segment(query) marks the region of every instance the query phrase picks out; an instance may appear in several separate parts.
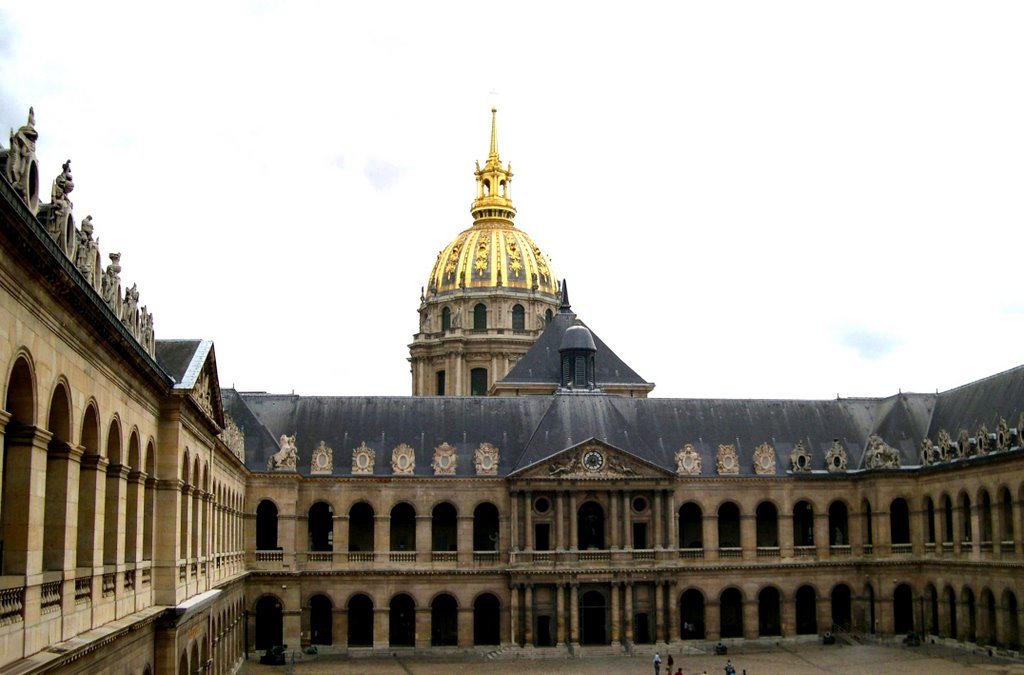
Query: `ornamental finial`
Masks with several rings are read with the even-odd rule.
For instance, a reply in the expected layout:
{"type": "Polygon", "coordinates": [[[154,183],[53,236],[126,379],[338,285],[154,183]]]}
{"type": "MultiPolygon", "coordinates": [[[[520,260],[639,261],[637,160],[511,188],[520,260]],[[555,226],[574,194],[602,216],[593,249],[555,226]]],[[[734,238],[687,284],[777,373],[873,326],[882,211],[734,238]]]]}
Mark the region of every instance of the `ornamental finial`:
{"type": "Polygon", "coordinates": [[[490,141],[490,147],[488,161],[500,162],[499,158],[496,133],[496,113],[497,111],[496,107],[492,107],[492,123],[490,141]]]}

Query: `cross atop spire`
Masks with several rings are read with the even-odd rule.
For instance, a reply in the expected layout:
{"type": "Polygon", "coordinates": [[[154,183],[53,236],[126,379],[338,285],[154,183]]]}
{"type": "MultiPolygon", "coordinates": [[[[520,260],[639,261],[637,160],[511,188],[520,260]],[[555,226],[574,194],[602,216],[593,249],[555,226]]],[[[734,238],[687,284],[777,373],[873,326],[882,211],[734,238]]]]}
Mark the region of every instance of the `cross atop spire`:
{"type": "Polygon", "coordinates": [[[485,165],[481,168],[478,162],[476,171],[477,195],[470,210],[474,217],[474,226],[501,227],[513,227],[512,222],[516,212],[511,199],[511,180],[513,176],[510,163],[506,166],[502,166],[498,150],[496,124],[496,108],[492,107],[492,118],[489,153],[485,165]]]}

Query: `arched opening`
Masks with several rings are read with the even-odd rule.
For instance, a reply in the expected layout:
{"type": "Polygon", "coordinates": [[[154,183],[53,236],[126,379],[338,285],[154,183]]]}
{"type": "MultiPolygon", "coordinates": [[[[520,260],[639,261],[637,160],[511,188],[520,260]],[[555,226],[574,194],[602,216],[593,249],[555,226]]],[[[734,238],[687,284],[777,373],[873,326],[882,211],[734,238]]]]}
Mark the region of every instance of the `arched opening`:
{"type": "Polygon", "coordinates": [[[265,650],[274,646],[283,644],[283,627],[281,602],[274,596],[263,596],[257,602],[255,608],[255,650],[265,650]]]}
{"type": "Polygon", "coordinates": [[[593,501],[588,501],[581,506],[578,511],[578,546],[579,550],[596,549],[604,549],[604,514],[601,505],[593,501]]]}
{"type": "Polygon", "coordinates": [[[32,474],[32,443],[30,435],[35,424],[35,391],[32,373],[28,360],[22,357],[17,359],[10,375],[7,388],[5,409],[12,415],[3,434],[2,487],[0,494],[0,516],[2,520],[2,560],[0,566],[0,574],[25,574],[28,570],[28,540],[29,536],[28,507],[31,497],[30,483],[24,478],[32,474]]]}
{"type": "Polygon", "coordinates": [[[973,536],[971,518],[971,500],[969,495],[965,491],[959,495],[960,518],[962,538],[961,544],[967,544],[970,549],[970,544],[973,540],[973,536]]]}
{"type": "Polygon", "coordinates": [[[818,632],[817,621],[817,601],[815,589],[808,585],[804,585],[797,590],[796,597],[796,630],[797,634],[815,634],[818,632]]]}
{"type": "Polygon", "coordinates": [[[813,508],[809,502],[801,500],[793,507],[793,544],[798,547],[814,545],[813,520],[814,522],[813,508]]]}
{"type": "Polygon", "coordinates": [[[95,513],[97,509],[98,477],[97,464],[99,460],[99,423],[98,414],[94,405],[90,404],[86,409],[83,419],[81,435],[81,444],[83,448],[78,485],[79,503],[77,513],[77,537],[76,566],[81,567],[93,567],[98,561],[96,557],[96,528],[95,513]]]}
{"type": "Polygon", "coordinates": [[[983,644],[993,645],[997,645],[999,641],[997,631],[997,610],[994,596],[990,590],[986,588],[980,593],[981,614],[983,618],[980,639],[983,644]]]}
{"type": "Polygon", "coordinates": [[[681,548],[698,549],[703,549],[703,513],[699,505],[693,502],[688,502],[680,507],[678,526],[679,544],[681,548]]]}
{"type": "Polygon", "coordinates": [[[910,533],[909,508],[905,499],[899,497],[892,500],[890,507],[890,527],[891,543],[895,545],[910,543],[910,533]]]}
{"type": "Polygon", "coordinates": [[[943,500],[943,541],[951,543],[954,542],[954,512],[952,500],[947,494],[943,500]]]}
{"type": "Polygon", "coordinates": [[[458,608],[454,597],[447,593],[436,596],[431,605],[431,646],[457,646],[458,630],[458,608]]]}
{"type": "Polygon", "coordinates": [[[843,501],[836,500],[831,503],[829,507],[829,540],[830,546],[846,546],[850,544],[848,525],[848,510],[846,505],[843,501]]]}
{"type": "Polygon", "coordinates": [[[320,645],[333,645],[333,607],[329,598],[322,594],[316,594],[310,600],[310,643],[320,645]]]}
{"type": "Polygon", "coordinates": [[[756,544],[758,548],[774,548],[778,547],[778,514],[776,506],[770,502],[764,501],[757,506],[756,513],[756,544]]]}
{"type": "Polygon", "coordinates": [[[415,606],[411,597],[403,593],[395,596],[389,604],[389,643],[391,647],[404,646],[415,646],[415,606]]]}
{"type": "Polygon", "coordinates": [[[1015,594],[1008,589],[1003,592],[1002,601],[1002,609],[1004,613],[1005,621],[1005,636],[1004,641],[1009,649],[1019,649],[1020,645],[1020,634],[1018,608],[1018,603],[1015,594]]]}
{"type": "Polygon", "coordinates": [[[983,489],[980,491],[979,504],[980,512],[979,516],[980,540],[982,544],[990,545],[993,540],[993,527],[992,506],[991,499],[987,490],[983,489]]]}
{"type": "Polygon", "coordinates": [[[914,629],[913,616],[913,601],[912,592],[908,584],[900,584],[894,589],[893,602],[893,608],[894,630],[897,634],[906,633],[914,629]]]}
{"type": "Polygon", "coordinates": [[[512,308],[512,329],[515,331],[525,331],[525,310],[521,304],[515,304],[512,308]]]}
{"type": "Polygon", "coordinates": [[[832,624],[844,630],[850,630],[852,627],[852,595],[851,590],[847,584],[838,584],[832,588],[831,597],[831,618],[832,624]]]}
{"type": "Polygon", "coordinates": [[[878,628],[875,610],[875,594],[872,586],[868,585],[865,588],[865,599],[867,611],[868,632],[874,634],[878,628]]]}
{"type": "Polygon", "coordinates": [[[925,592],[925,596],[927,600],[928,608],[927,633],[938,636],[940,631],[939,622],[939,601],[937,589],[934,585],[929,583],[926,587],[925,592]]]}
{"type": "Polygon", "coordinates": [[[719,507],[717,522],[719,541],[719,548],[738,548],[741,546],[740,541],[740,513],[739,508],[734,502],[725,502],[719,507]]]}
{"type": "Polygon", "coordinates": [[[863,530],[864,546],[873,547],[873,515],[871,506],[869,501],[865,499],[862,503],[863,530]]]}
{"type": "Polygon", "coordinates": [[[482,303],[479,303],[474,306],[473,313],[473,330],[487,330],[487,310],[486,305],[482,303]]]}
{"type": "Polygon", "coordinates": [[[759,592],[758,602],[759,636],[775,636],[781,634],[781,597],[779,591],[773,587],[766,587],[759,592]]]}
{"type": "Polygon", "coordinates": [[[607,616],[605,596],[600,592],[593,589],[582,594],[579,601],[580,605],[579,609],[581,644],[588,644],[595,645],[608,643],[606,626],[607,616]]]}
{"type": "Polygon", "coordinates": [[[720,634],[722,638],[737,637],[743,637],[743,607],[742,596],[739,590],[735,588],[728,588],[723,590],[719,598],[720,610],[720,634]]]}
{"type": "Polygon", "coordinates": [[[278,508],[271,500],[260,500],[256,510],[256,550],[278,550],[278,508]]]}
{"type": "Polygon", "coordinates": [[[156,493],[155,458],[155,447],[151,441],[147,444],[145,460],[146,470],[144,498],[143,543],[143,560],[152,561],[153,549],[154,521],[156,514],[155,498],[156,493]]]}
{"type": "Polygon", "coordinates": [[[500,643],[500,604],[496,596],[485,592],[474,601],[473,614],[473,636],[474,645],[496,645],[500,643]]]}
{"type": "Polygon", "coordinates": [[[935,545],[936,540],[935,517],[935,504],[930,496],[925,499],[925,529],[926,543],[935,545]]]}
{"type": "Polygon", "coordinates": [[[133,430],[129,438],[128,449],[128,459],[126,467],[127,475],[127,493],[124,538],[124,558],[126,562],[137,562],[139,558],[139,532],[140,500],[144,495],[144,478],[141,472],[141,448],[137,430],[133,430]]]}
{"type": "Polygon", "coordinates": [[[447,501],[435,506],[432,512],[431,525],[431,531],[432,551],[457,551],[457,513],[455,507],[447,501]]]}
{"type": "Polygon", "coordinates": [[[415,511],[409,503],[402,502],[392,508],[390,516],[390,551],[416,551],[415,511]]]}
{"type": "Polygon", "coordinates": [[[64,570],[64,554],[69,542],[65,542],[67,531],[67,495],[70,464],[68,451],[71,435],[71,417],[68,392],[62,383],[57,385],[51,398],[48,424],[47,428],[52,434],[48,448],[46,466],[46,485],[43,530],[46,534],[43,540],[43,562],[44,570],[64,570]]]}
{"type": "Polygon", "coordinates": [[[952,588],[947,586],[944,591],[945,600],[947,608],[949,625],[949,630],[948,637],[955,639],[959,637],[957,618],[957,602],[955,592],[952,588]]]}
{"type": "Polygon", "coordinates": [[[364,594],[358,594],[350,598],[347,609],[348,627],[347,644],[351,647],[369,647],[373,645],[374,610],[372,600],[364,594]]]}
{"type": "Polygon", "coordinates": [[[444,333],[451,329],[451,312],[450,308],[446,306],[442,309],[441,316],[441,329],[444,333]]]}
{"type": "Polygon", "coordinates": [[[497,551],[499,536],[499,514],[497,509],[492,503],[481,503],[474,509],[473,524],[473,551],[497,551]]]}
{"type": "Polygon", "coordinates": [[[374,548],[374,510],[367,502],[358,502],[351,507],[349,513],[349,552],[372,552],[374,548]]]}
{"type": "Polygon", "coordinates": [[[966,627],[967,627],[966,639],[973,642],[977,640],[976,607],[976,603],[975,596],[972,589],[966,586],[962,592],[962,605],[964,610],[966,627]]]}
{"type": "Polygon", "coordinates": [[[127,472],[122,463],[122,448],[121,433],[119,421],[115,418],[109,426],[107,440],[107,458],[109,462],[107,467],[104,512],[103,560],[105,565],[115,565],[123,561],[123,540],[117,535],[123,531],[125,513],[123,508],[126,498],[126,482],[127,472]]]}
{"type": "Polygon", "coordinates": [[[544,314],[545,318],[545,324],[549,324],[553,317],[553,313],[551,309],[546,309],[544,314]]]}
{"type": "Polygon", "coordinates": [[[179,668],[178,672],[187,674],[191,672],[189,669],[189,663],[188,659],[187,650],[181,654],[181,657],[179,663],[179,668]]]}
{"type": "Polygon", "coordinates": [[[471,385],[471,395],[476,396],[486,396],[488,388],[488,372],[486,368],[473,368],[470,373],[471,385]]]}
{"type": "Polygon", "coordinates": [[[1011,546],[1004,546],[1004,548],[1011,548],[1014,541],[1014,523],[1011,492],[1004,486],[1000,492],[1000,511],[1002,530],[1000,535],[1001,541],[1011,546]]]}
{"type": "Polygon", "coordinates": [[[321,501],[313,504],[310,508],[308,514],[308,546],[310,551],[319,552],[333,551],[333,508],[330,504],[321,501]]]}
{"type": "Polygon", "coordinates": [[[689,589],[683,593],[680,599],[680,638],[685,639],[703,639],[705,635],[705,600],[703,594],[695,589],[689,589]]]}

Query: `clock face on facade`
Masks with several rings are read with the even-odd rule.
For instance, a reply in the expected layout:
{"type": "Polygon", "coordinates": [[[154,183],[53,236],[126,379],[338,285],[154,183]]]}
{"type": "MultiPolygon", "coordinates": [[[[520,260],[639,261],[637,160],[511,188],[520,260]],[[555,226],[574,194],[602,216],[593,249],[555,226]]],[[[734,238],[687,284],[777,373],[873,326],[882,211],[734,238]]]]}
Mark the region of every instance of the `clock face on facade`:
{"type": "Polygon", "coordinates": [[[583,465],[588,471],[595,472],[599,470],[603,467],[604,461],[603,455],[599,452],[595,450],[590,450],[585,453],[583,457],[583,465]]]}

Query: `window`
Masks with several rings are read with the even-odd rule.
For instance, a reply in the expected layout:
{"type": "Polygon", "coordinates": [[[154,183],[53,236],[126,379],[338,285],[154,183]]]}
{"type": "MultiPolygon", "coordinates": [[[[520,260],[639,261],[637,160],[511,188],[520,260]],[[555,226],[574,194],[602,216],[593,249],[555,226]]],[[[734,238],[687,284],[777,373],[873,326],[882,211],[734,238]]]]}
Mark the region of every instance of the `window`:
{"type": "Polygon", "coordinates": [[[483,303],[479,303],[474,307],[473,318],[473,330],[487,330],[487,308],[483,303]]]}
{"type": "Polygon", "coordinates": [[[471,370],[471,395],[476,396],[483,396],[487,394],[488,382],[487,369],[483,368],[475,368],[471,370]]]}
{"type": "Polygon", "coordinates": [[[522,305],[517,304],[512,307],[512,329],[515,331],[525,331],[525,311],[522,305]]]}
{"type": "Polygon", "coordinates": [[[443,307],[441,315],[441,330],[446,332],[451,329],[451,311],[449,307],[443,307]]]}
{"type": "Polygon", "coordinates": [[[545,324],[550,323],[553,317],[553,315],[552,310],[548,309],[546,310],[545,311],[545,324]]]}
{"type": "Polygon", "coordinates": [[[445,396],[446,375],[446,371],[441,370],[436,373],[436,395],[441,396],[445,396]]]}

